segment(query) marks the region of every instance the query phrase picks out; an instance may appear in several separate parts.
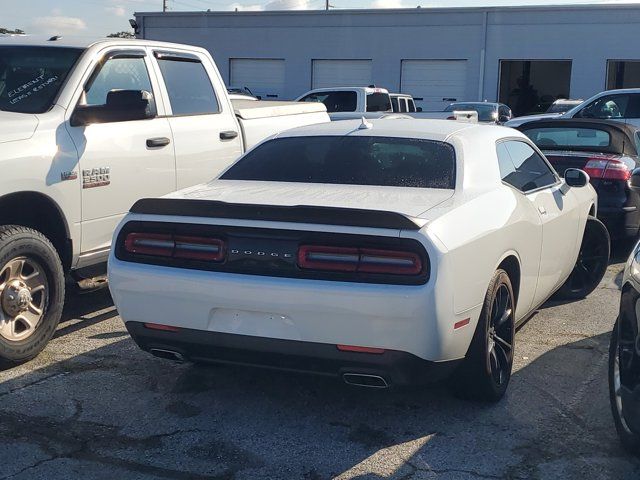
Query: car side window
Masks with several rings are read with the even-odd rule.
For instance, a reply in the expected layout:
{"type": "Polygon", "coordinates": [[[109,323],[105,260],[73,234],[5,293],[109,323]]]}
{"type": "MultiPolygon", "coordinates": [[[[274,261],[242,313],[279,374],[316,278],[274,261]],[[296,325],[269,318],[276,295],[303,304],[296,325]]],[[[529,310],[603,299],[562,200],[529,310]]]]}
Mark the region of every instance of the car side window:
{"type": "Polygon", "coordinates": [[[173,115],[192,115],[220,113],[220,107],[214,90],[204,66],[200,61],[191,60],[187,61],[168,58],[158,58],[158,63],[166,86],[173,115]]]}
{"type": "Polygon", "coordinates": [[[553,185],[557,182],[557,177],[553,171],[539,154],[530,146],[524,142],[514,140],[502,142],[497,145],[497,153],[501,178],[505,182],[525,193],[529,191],[553,185]]]}
{"type": "Polygon", "coordinates": [[[415,103],[413,99],[409,99],[408,102],[408,111],[411,113],[417,112],[416,111],[415,103]]]}
{"type": "Polygon", "coordinates": [[[640,94],[616,94],[614,95],[607,95],[595,100],[578,112],[575,116],[583,118],[609,119],[640,118],[640,94]]]}
{"type": "Polygon", "coordinates": [[[85,87],[85,91],[83,105],[89,105],[94,106],[106,104],[107,95],[110,91],[117,90],[141,90],[153,93],[151,84],[144,57],[132,58],[121,58],[115,57],[107,60],[94,74],[85,87]]]}

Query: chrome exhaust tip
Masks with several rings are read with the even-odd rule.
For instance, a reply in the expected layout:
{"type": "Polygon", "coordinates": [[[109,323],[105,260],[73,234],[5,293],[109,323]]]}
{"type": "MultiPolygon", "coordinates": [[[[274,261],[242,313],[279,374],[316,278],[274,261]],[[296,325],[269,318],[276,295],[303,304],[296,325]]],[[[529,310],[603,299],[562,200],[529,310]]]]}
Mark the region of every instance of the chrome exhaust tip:
{"type": "Polygon", "coordinates": [[[376,375],[363,374],[355,373],[344,373],[342,376],[344,382],[350,385],[369,388],[378,388],[382,389],[390,387],[387,382],[383,377],[376,375]]]}
{"type": "Polygon", "coordinates": [[[153,355],[160,358],[171,360],[179,362],[184,362],[185,360],[184,356],[180,353],[174,351],[155,348],[153,348],[148,351],[153,355]]]}

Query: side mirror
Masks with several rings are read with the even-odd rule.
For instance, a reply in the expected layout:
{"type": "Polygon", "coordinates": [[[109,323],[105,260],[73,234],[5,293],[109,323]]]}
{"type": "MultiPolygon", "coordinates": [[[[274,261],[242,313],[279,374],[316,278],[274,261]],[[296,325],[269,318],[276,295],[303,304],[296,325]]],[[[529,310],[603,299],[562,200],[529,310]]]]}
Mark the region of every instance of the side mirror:
{"type": "Polygon", "coordinates": [[[421,107],[416,107],[416,112],[422,112],[423,110],[423,108],[421,107]]]}
{"type": "Polygon", "coordinates": [[[503,124],[509,121],[511,118],[510,116],[506,115],[502,114],[504,115],[500,115],[498,119],[498,123],[503,124]]]}
{"type": "Polygon", "coordinates": [[[112,90],[107,93],[106,103],[103,105],[78,105],[71,117],[70,122],[71,126],[84,126],[96,123],[108,123],[148,119],[156,117],[157,113],[153,96],[150,92],[142,90],[112,90]]]}
{"type": "Polygon", "coordinates": [[[567,185],[571,187],[576,187],[578,188],[586,186],[589,182],[589,176],[585,171],[578,169],[570,168],[565,171],[564,178],[567,185]]]}

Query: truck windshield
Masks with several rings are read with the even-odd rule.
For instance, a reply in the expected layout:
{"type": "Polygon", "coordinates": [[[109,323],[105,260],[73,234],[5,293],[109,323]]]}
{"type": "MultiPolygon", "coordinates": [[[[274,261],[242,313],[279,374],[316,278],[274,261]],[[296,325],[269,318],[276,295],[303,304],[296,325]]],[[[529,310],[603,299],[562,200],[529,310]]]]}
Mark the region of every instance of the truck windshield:
{"type": "Polygon", "coordinates": [[[360,185],[453,189],[455,185],[455,153],[452,146],[444,142],[420,139],[368,136],[309,136],[278,138],[265,142],[248,153],[219,178],[223,180],[239,180],[360,185]]]}
{"type": "Polygon", "coordinates": [[[81,54],[83,49],[59,47],[0,46],[0,110],[19,113],[44,113],[50,109],[65,79],[81,54]]]}

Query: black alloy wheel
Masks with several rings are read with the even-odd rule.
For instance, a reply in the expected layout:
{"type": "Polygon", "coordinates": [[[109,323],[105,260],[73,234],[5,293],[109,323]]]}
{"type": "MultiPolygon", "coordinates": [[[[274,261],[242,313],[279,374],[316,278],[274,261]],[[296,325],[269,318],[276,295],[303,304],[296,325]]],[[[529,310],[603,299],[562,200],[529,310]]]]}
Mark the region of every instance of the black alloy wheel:
{"type": "Polygon", "coordinates": [[[555,295],[555,299],[570,300],[582,299],[591,293],[598,285],[604,276],[609,263],[610,247],[610,241],[609,234],[604,224],[594,217],[589,217],[586,224],[583,239],[575,266],[569,277],[555,295]]]}
{"type": "Polygon", "coordinates": [[[618,318],[612,332],[609,350],[609,391],[610,403],[616,429],[621,442],[624,448],[631,453],[640,454],[640,433],[632,430],[624,416],[622,385],[632,390],[640,384],[640,357],[636,350],[636,341],[631,328],[621,327],[621,322],[618,318]]]}
{"type": "Polygon", "coordinates": [[[516,302],[510,278],[504,270],[499,269],[495,273],[490,282],[477,326],[465,359],[452,379],[452,385],[456,394],[467,399],[494,402],[498,401],[504,396],[511,377],[514,355],[515,325],[515,308],[516,302]]]}

